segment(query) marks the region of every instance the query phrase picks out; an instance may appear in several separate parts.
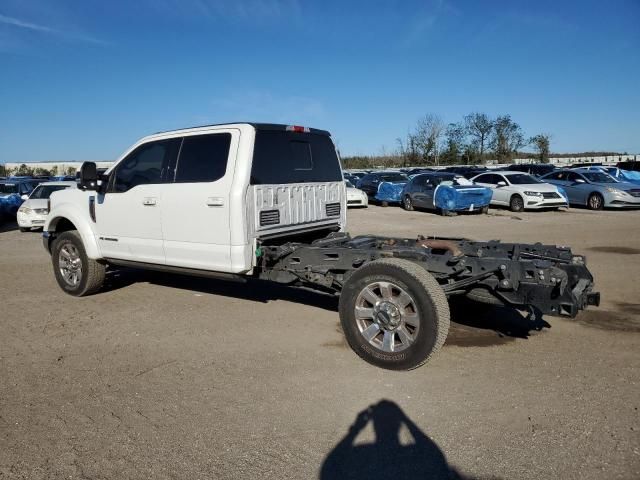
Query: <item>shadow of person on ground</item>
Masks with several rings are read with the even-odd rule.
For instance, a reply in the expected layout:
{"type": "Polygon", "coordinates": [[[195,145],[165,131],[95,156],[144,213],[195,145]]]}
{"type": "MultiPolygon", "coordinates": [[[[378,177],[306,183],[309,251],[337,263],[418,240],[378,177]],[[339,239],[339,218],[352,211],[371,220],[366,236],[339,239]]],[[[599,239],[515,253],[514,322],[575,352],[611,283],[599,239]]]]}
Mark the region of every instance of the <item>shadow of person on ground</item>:
{"type": "Polygon", "coordinates": [[[410,420],[396,403],[388,400],[381,400],[358,414],[355,421],[345,436],[326,457],[321,468],[320,480],[356,479],[381,480],[423,479],[436,480],[444,479],[451,480],[472,480],[462,475],[449,465],[444,454],[437,445],[410,420]],[[375,443],[354,445],[356,438],[369,422],[372,422],[375,434],[375,443]],[[406,444],[401,443],[401,428],[404,425],[413,439],[406,444]]]}
{"type": "Polygon", "coordinates": [[[173,288],[177,288],[207,294],[218,295],[264,303],[276,300],[282,300],[316,307],[331,311],[338,312],[338,297],[334,295],[300,287],[293,288],[289,286],[272,282],[250,279],[244,281],[222,280],[192,276],[124,268],[108,268],[103,292],[116,290],[141,282],[173,288]]]}

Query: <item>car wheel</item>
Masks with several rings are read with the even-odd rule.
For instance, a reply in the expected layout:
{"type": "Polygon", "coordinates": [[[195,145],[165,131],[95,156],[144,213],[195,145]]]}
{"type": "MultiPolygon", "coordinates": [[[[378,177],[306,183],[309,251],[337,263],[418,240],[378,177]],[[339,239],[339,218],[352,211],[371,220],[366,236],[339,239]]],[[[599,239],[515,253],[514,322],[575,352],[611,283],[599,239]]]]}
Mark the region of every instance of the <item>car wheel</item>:
{"type": "Polygon", "coordinates": [[[388,201],[383,201],[379,204],[383,207],[388,207],[389,205],[388,201]]]}
{"type": "Polygon", "coordinates": [[[604,206],[604,200],[601,194],[595,192],[591,194],[590,195],[587,202],[587,204],[588,208],[592,210],[602,210],[604,206]]]}
{"type": "Polygon", "coordinates": [[[31,228],[27,227],[19,227],[20,232],[28,232],[32,229],[31,228]]]}
{"type": "Polygon", "coordinates": [[[407,194],[404,198],[403,202],[402,204],[404,209],[408,211],[413,211],[414,209],[414,207],[410,196],[408,195],[407,194]]]}
{"type": "Polygon", "coordinates": [[[525,209],[524,208],[524,202],[522,197],[518,195],[514,195],[511,197],[510,204],[510,210],[514,212],[520,212],[525,209]]]}
{"type": "Polygon", "coordinates": [[[489,210],[489,206],[485,206],[481,208],[480,213],[483,214],[488,214],[489,210]]]}
{"type": "Polygon", "coordinates": [[[448,334],[450,318],[449,307],[445,293],[433,276],[421,266],[405,259],[392,258],[373,261],[357,269],[345,284],[340,296],[339,307],[341,324],[347,340],[352,349],[367,362],[382,368],[393,370],[408,370],[419,367],[430,359],[444,343],[448,334]]]}
{"type": "Polygon", "coordinates": [[[75,229],[63,233],[54,240],[51,251],[53,265],[55,277],[62,290],[73,296],[85,296],[96,292],[103,286],[105,275],[105,265],[87,257],[80,235],[75,229]]]}

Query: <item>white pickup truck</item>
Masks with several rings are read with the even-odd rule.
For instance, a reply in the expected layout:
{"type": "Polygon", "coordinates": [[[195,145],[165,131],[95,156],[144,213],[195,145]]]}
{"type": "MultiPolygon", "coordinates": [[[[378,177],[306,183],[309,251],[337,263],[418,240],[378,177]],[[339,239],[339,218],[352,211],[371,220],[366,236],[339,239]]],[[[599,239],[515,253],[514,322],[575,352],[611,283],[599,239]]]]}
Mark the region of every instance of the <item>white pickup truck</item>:
{"type": "Polygon", "coordinates": [[[418,236],[412,239],[369,236],[350,237],[346,232],[346,194],[339,158],[328,132],[304,127],[268,124],[240,123],[198,127],[155,134],[138,141],[102,175],[97,175],[95,163],[85,162],[80,171],[79,188],[53,193],[43,234],[44,246],[51,254],[55,277],[63,291],[79,297],[100,291],[107,266],[123,266],[225,278],[267,280],[340,294],[339,313],[345,335],[352,348],[365,360],[380,367],[399,370],[414,368],[426,362],[444,343],[449,329],[449,297],[460,294],[479,302],[508,305],[529,310],[532,318],[547,314],[573,317],[588,305],[599,305],[599,294],[592,292],[593,280],[582,256],[574,255],[569,248],[537,244],[529,245],[418,236]]]}

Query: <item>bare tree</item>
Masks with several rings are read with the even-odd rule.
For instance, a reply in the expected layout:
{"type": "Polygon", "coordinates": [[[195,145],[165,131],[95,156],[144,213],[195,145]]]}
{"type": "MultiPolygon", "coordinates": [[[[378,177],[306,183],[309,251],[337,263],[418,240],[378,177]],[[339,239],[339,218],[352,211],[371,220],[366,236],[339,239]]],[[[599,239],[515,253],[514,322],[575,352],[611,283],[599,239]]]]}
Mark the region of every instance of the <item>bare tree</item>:
{"type": "Polygon", "coordinates": [[[465,116],[464,121],[466,132],[473,140],[472,142],[479,152],[480,160],[484,161],[483,156],[491,134],[494,127],[494,123],[489,116],[484,113],[472,113],[465,116]]]}
{"type": "Polygon", "coordinates": [[[425,162],[428,163],[432,162],[437,165],[439,162],[439,151],[440,141],[445,129],[445,124],[440,116],[433,114],[427,114],[418,121],[415,134],[415,139],[419,150],[425,162]]]}
{"type": "Polygon", "coordinates": [[[538,158],[541,163],[549,163],[550,145],[551,135],[549,134],[541,133],[530,138],[529,143],[531,144],[538,155],[538,158]]]}
{"type": "Polygon", "coordinates": [[[445,149],[443,152],[442,158],[445,163],[453,164],[458,163],[458,159],[464,155],[465,149],[466,130],[464,125],[460,123],[451,123],[447,126],[445,134],[446,138],[445,143],[445,149]]]}
{"type": "Polygon", "coordinates": [[[509,115],[503,115],[496,118],[489,144],[497,159],[501,161],[511,161],[515,153],[527,144],[520,125],[513,121],[509,115]]]}

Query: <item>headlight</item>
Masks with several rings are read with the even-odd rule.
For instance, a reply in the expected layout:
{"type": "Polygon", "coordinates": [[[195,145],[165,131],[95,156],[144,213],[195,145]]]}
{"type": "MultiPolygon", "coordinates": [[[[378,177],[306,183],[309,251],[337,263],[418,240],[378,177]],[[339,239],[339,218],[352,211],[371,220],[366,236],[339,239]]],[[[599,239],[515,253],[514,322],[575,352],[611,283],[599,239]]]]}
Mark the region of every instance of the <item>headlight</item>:
{"type": "Polygon", "coordinates": [[[606,187],[605,189],[606,191],[614,194],[615,195],[627,195],[627,192],[621,190],[616,188],[610,187],[606,187]]]}
{"type": "Polygon", "coordinates": [[[30,208],[26,207],[20,207],[18,211],[21,213],[25,214],[29,214],[33,211],[30,208]]]}
{"type": "Polygon", "coordinates": [[[527,196],[537,197],[541,197],[544,195],[540,192],[530,191],[526,191],[523,193],[527,196]]]}
{"type": "Polygon", "coordinates": [[[37,214],[43,215],[47,215],[49,212],[47,208],[41,208],[37,209],[32,210],[37,214]]]}

